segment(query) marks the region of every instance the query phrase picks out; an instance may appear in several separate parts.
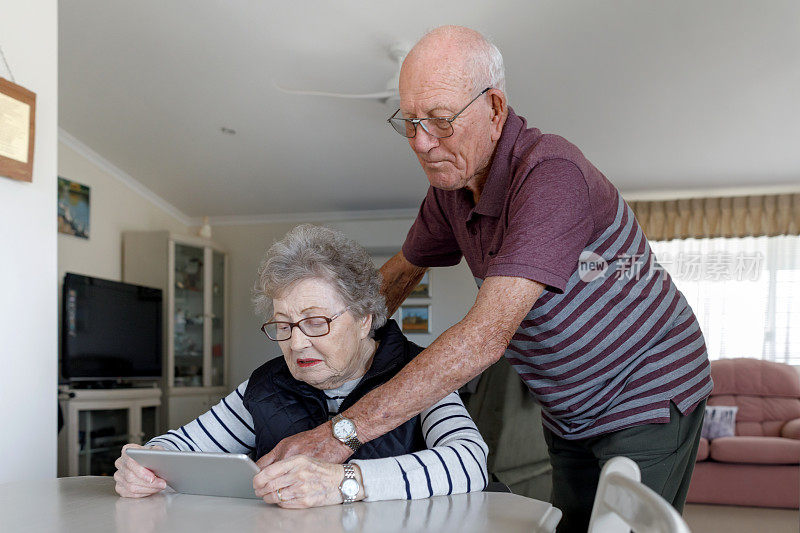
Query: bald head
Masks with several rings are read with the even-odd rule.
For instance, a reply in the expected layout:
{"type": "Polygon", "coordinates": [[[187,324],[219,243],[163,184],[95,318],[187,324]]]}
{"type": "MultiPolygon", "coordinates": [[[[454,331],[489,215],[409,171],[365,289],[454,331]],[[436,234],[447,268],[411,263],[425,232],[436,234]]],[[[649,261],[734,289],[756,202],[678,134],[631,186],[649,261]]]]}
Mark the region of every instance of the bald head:
{"type": "Polygon", "coordinates": [[[406,57],[401,68],[399,84],[400,102],[399,116],[394,118],[407,121],[398,131],[407,131],[411,124],[414,129],[412,135],[406,137],[433,187],[444,190],[470,189],[476,203],[486,181],[493,152],[502,132],[508,113],[504,88],[502,57],[496,47],[474,30],[456,26],[444,26],[429,32],[412,49],[406,57]]]}
{"type": "Polygon", "coordinates": [[[477,31],[462,26],[441,26],[429,32],[420,39],[405,58],[401,72],[401,80],[411,75],[419,80],[419,73],[425,73],[425,78],[446,79],[462,88],[468,94],[489,87],[505,92],[505,81],[502,55],[498,49],[477,31]]]}

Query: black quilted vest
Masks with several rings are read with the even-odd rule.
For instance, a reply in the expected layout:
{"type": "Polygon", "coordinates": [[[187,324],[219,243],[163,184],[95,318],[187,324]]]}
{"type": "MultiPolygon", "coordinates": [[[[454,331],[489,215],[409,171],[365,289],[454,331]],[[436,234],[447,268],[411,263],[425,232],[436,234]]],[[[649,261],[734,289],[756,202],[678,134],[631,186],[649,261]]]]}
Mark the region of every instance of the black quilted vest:
{"type": "MultiPolygon", "coordinates": [[[[252,373],[244,397],[244,407],[252,414],[256,438],[256,457],[260,458],[271,450],[284,438],[316,427],[330,420],[324,392],[296,379],[291,375],[283,357],[278,357],[267,362],[252,373]]],[[[386,325],[376,331],[375,338],[380,342],[371,366],[354,390],[344,400],[340,408],[343,412],[370,391],[387,382],[423,349],[407,340],[394,320],[389,320],[386,325]]],[[[356,459],[369,459],[390,457],[419,451],[426,448],[422,433],[419,415],[411,419],[388,433],[363,445],[352,457],[356,459]]]]}

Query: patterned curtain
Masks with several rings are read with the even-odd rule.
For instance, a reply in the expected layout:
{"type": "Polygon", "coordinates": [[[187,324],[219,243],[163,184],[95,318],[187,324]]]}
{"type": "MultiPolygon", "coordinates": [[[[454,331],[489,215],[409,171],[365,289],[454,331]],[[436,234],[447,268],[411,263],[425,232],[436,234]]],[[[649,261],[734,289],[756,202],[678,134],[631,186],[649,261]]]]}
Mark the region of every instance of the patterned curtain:
{"type": "Polygon", "coordinates": [[[760,236],[800,235],[800,193],[792,194],[682,199],[666,201],[638,201],[628,202],[649,240],[664,241],[675,239],[760,236]]]}

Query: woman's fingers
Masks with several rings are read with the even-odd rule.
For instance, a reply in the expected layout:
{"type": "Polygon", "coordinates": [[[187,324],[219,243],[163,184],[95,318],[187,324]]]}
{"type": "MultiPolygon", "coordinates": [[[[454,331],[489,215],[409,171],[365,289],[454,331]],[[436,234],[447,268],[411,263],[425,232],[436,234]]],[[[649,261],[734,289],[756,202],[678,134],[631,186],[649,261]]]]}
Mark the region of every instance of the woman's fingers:
{"type": "Polygon", "coordinates": [[[254,487],[256,495],[260,497],[267,503],[281,504],[297,497],[302,493],[301,486],[312,462],[304,456],[296,456],[291,458],[274,463],[265,468],[254,477],[254,487]],[[278,491],[280,488],[280,496],[278,491]]]}
{"type": "MultiPolygon", "coordinates": [[[[283,504],[298,497],[298,494],[302,494],[302,490],[299,484],[295,483],[277,487],[274,491],[266,492],[261,495],[262,499],[267,503],[282,505],[283,504]]],[[[287,483],[291,483],[288,480],[287,483]]]]}
{"type": "Polygon", "coordinates": [[[115,489],[117,493],[124,497],[141,497],[150,495],[158,492],[162,489],[155,485],[146,484],[146,485],[129,481],[129,480],[122,471],[118,471],[114,474],[115,484],[115,489]]]}
{"type": "Polygon", "coordinates": [[[260,473],[261,477],[255,482],[256,494],[262,498],[266,503],[273,503],[285,508],[303,508],[341,503],[341,494],[338,488],[344,474],[342,465],[321,462],[304,456],[299,456],[275,463],[266,468],[260,473]],[[276,474],[272,478],[269,474],[276,474]]]}
{"type": "Polygon", "coordinates": [[[159,481],[164,481],[159,478],[150,470],[140,465],[132,459],[126,456],[125,465],[128,471],[132,473],[136,478],[150,484],[154,484],[159,481]]]}
{"type": "Polygon", "coordinates": [[[257,495],[260,489],[262,493],[273,491],[282,486],[276,485],[274,481],[290,472],[303,468],[304,465],[308,463],[308,459],[303,456],[296,456],[291,458],[274,463],[262,469],[259,473],[254,476],[253,483],[257,495]]]}
{"type": "Polygon", "coordinates": [[[304,456],[296,456],[291,458],[275,462],[263,468],[256,477],[260,476],[265,482],[271,479],[276,478],[297,467],[306,459],[304,456]]]}
{"type": "Polygon", "coordinates": [[[137,478],[146,482],[150,485],[156,486],[160,486],[162,489],[166,487],[164,480],[156,476],[153,472],[139,464],[125,453],[128,448],[143,448],[138,445],[128,444],[123,447],[121,458],[119,459],[123,459],[124,467],[132,473],[137,478]]]}
{"type": "Polygon", "coordinates": [[[341,499],[334,501],[327,493],[324,486],[318,482],[302,482],[302,481],[281,489],[281,499],[277,501],[277,497],[270,503],[275,503],[283,508],[290,508],[294,509],[305,508],[328,505],[336,503],[341,503],[341,499]]]}
{"type": "Polygon", "coordinates": [[[143,485],[135,483],[131,483],[127,481],[122,473],[118,471],[115,473],[114,478],[116,482],[115,487],[117,493],[124,497],[141,497],[146,496],[160,492],[161,489],[156,486],[150,485],[143,485]]]}
{"type": "MultiPolygon", "coordinates": [[[[266,503],[275,504],[283,508],[296,508],[294,509],[313,507],[322,504],[317,501],[320,499],[316,488],[305,483],[297,481],[290,485],[283,486],[273,492],[266,493],[262,498],[266,503]]],[[[285,482],[285,478],[280,478],[279,482],[285,482]]]]}
{"type": "MultiPolygon", "coordinates": [[[[290,472],[275,478],[270,479],[255,489],[256,496],[263,497],[271,492],[277,494],[278,489],[282,490],[281,495],[286,499],[286,491],[291,486],[297,484],[299,480],[294,472],[290,472]]],[[[276,503],[277,501],[270,503],[276,503]]]]}
{"type": "Polygon", "coordinates": [[[141,448],[141,446],[133,444],[128,444],[123,447],[121,456],[114,462],[117,472],[113,475],[116,482],[115,489],[122,497],[142,497],[156,493],[166,488],[166,483],[163,479],[159,478],[149,470],[140,465],[125,453],[128,448],[141,448]]]}

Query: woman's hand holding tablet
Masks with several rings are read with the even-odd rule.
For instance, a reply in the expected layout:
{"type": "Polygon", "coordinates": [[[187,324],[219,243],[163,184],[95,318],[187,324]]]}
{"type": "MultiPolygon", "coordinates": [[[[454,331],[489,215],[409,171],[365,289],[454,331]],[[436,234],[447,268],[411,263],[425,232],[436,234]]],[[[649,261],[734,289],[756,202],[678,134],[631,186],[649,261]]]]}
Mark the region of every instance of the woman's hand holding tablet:
{"type": "MultiPolygon", "coordinates": [[[[167,484],[165,480],[158,477],[151,471],[138,463],[127,455],[126,451],[132,449],[146,449],[138,444],[126,444],[122,449],[122,454],[115,462],[115,466],[118,470],[113,476],[116,482],[115,489],[120,496],[132,498],[142,498],[156,493],[166,488],[167,484]]],[[[163,450],[162,446],[153,446],[151,449],[163,450]]]]}

